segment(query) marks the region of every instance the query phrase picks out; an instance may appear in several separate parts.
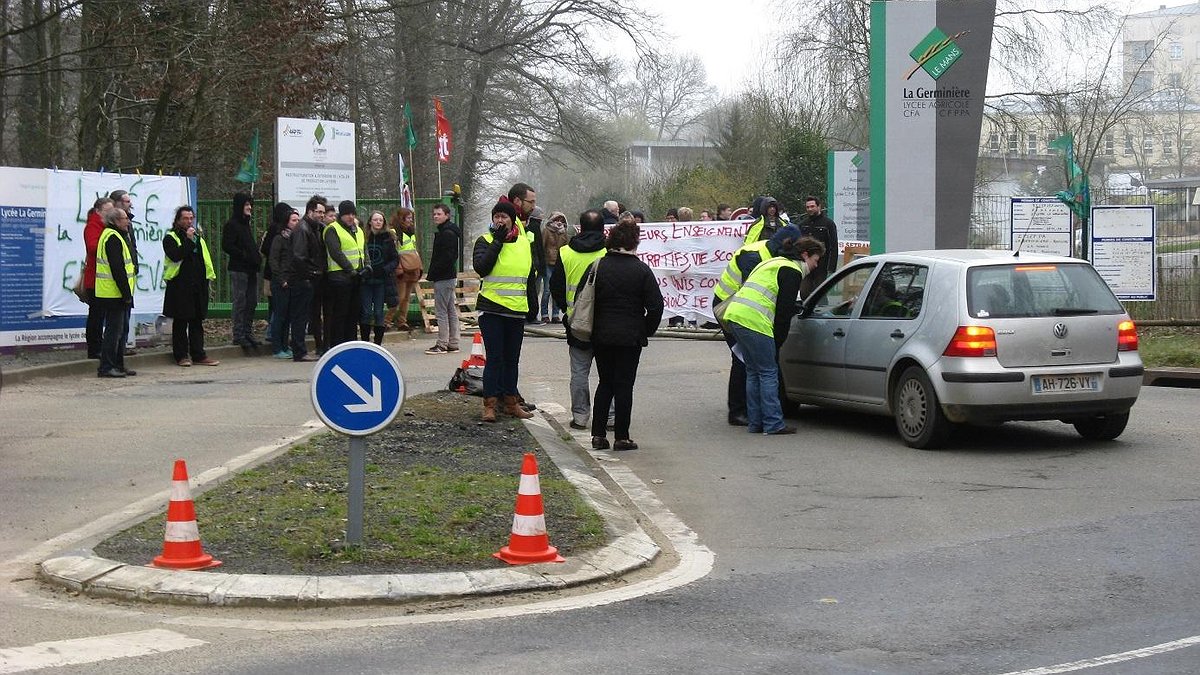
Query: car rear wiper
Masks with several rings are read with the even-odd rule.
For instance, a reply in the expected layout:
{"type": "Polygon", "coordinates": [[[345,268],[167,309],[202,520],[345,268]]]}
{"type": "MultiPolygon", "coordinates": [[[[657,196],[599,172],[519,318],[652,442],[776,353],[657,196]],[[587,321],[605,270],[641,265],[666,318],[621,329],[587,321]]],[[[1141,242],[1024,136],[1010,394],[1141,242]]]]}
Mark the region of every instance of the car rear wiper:
{"type": "Polygon", "coordinates": [[[1098,310],[1094,309],[1075,307],[1060,307],[1054,309],[1052,313],[1056,316],[1065,316],[1078,315],[1097,314],[1098,310]]]}

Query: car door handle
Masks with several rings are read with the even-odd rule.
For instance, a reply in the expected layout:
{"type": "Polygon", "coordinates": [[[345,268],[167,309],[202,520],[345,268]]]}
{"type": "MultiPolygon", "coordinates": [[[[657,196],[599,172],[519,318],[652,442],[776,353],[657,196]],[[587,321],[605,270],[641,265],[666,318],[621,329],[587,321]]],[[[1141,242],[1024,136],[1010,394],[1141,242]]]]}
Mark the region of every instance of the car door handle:
{"type": "Polygon", "coordinates": [[[905,334],[899,329],[894,329],[890,334],[890,338],[903,338],[905,334]]]}
{"type": "Polygon", "coordinates": [[[844,337],[845,333],[843,329],[841,328],[837,328],[833,331],[832,335],[835,337],[844,337]]]}

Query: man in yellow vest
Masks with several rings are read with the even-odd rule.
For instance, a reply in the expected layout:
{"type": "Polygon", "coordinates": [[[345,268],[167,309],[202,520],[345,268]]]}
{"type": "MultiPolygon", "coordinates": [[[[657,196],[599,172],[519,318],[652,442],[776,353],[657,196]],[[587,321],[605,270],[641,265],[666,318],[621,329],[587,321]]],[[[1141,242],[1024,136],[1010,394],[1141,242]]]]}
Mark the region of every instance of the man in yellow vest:
{"type": "Polygon", "coordinates": [[[103,217],[105,226],[98,241],[96,255],[96,274],[95,301],[103,312],[103,330],[101,342],[100,361],[97,376],[103,378],[119,378],[136,375],[136,371],[126,370],[124,363],[124,337],[126,330],[128,313],[133,305],[133,281],[136,275],[132,254],[125,237],[129,227],[129,216],[123,209],[115,208],[105,213],[103,217]]]}
{"type": "Polygon", "coordinates": [[[748,244],[757,241],[770,239],[780,229],[790,222],[782,215],[782,207],[774,197],[766,197],[761,204],[761,214],[748,231],[743,243],[748,244]]]}
{"type": "Polygon", "coordinates": [[[784,425],[779,393],[777,351],[788,333],[790,323],[797,310],[796,301],[802,279],[815,268],[824,252],[823,246],[811,237],[783,239],[778,249],[778,256],[763,261],[749,274],[742,286],[732,297],[724,318],[727,329],[733,333],[746,368],[746,407],[749,432],[767,435],[794,434],[796,428],[784,425]]]}
{"type": "Polygon", "coordinates": [[[483,378],[484,409],[482,417],[483,422],[495,422],[498,402],[502,396],[503,413],[526,420],[534,415],[521,407],[518,392],[519,365],[526,317],[530,306],[529,286],[532,281],[534,263],[533,244],[518,219],[517,209],[505,197],[492,208],[492,227],[475,241],[472,258],[474,270],[481,276],[481,286],[476,305],[486,356],[483,378]]]}
{"type": "Polygon", "coordinates": [[[328,349],[356,338],[361,306],[359,286],[361,278],[367,269],[365,253],[365,234],[362,227],[358,224],[356,206],[352,200],[343,200],[338,207],[337,221],[325,225],[323,236],[327,257],[325,297],[324,296],[325,344],[328,349]]]}
{"type": "Polygon", "coordinates": [[[580,232],[559,250],[559,259],[550,278],[551,293],[556,305],[569,309],[563,316],[569,350],[571,411],[572,418],[569,424],[571,428],[582,430],[590,428],[588,423],[591,410],[591,401],[589,377],[594,356],[590,342],[583,341],[573,335],[568,324],[569,312],[574,303],[575,293],[584,273],[591,263],[606,254],[603,213],[592,209],[579,214],[579,226],[580,232]]]}

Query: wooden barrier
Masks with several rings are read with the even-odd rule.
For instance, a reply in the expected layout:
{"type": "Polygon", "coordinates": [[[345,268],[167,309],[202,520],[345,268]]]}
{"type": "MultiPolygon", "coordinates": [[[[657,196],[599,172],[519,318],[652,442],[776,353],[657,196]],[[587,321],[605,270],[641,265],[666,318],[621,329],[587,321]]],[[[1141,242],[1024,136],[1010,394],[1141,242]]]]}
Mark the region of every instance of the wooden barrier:
{"type": "MultiPolygon", "coordinates": [[[[464,332],[478,324],[478,318],[475,309],[476,302],[481,283],[478,275],[473,272],[462,272],[457,275],[457,282],[455,291],[459,312],[460,329],[464,332]]],[[[421,315],[426,333],[437,333],[433,283],[426,280],[421,280],[419,290],[421,315]]]]}

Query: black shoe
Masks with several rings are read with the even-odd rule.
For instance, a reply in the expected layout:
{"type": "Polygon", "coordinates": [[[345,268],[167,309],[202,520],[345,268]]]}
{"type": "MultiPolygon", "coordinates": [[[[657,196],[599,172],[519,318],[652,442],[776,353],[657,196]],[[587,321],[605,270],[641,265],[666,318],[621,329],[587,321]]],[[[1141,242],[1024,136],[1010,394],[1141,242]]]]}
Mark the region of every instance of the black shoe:
{"type": "Polygon", "coordinates": [[[744,415],[730,415],[728,418],[728,424],[734,426],[748,426],[748,418],[744,415]]]}
{"type": "Polygon", "coordinates": [[[98,371],[97,376],[100,378],[125,378],[127,374],[123,371],[115,370],[111,370],[107,371],[98,371]]]}
{"type": "Polygon", "coordinates": [[[531,412],[537,410],[537,406],[522,399],[520,399],[518,403],[519,403],[520,407],[527,412],[531,412]]]}
{"type": "Polygon", "coordinates": [[[593,450],[604,450],[609,449],[610,445],[606,437],[599,437],[593,436],[591,440],[591,446],[593,450]]]}
{"type": "Polygon", "coordinates": [[[794,427],[786,426],[777,430],[768,432],[764,432],[764,435],[792,435],[797,433],[797,429],[794,427]]]}
{"type": "Polygon", "coordinates": [[[569,421],[569,427],[573,429],[580,430],[584,430],[588,429],[588,425],[578,423],[573,420],[569,421]]]}
{"type": "Polygon", "coordinates": [[[131,376],[129,377],[135,376],[137,375],[137,371],[130,369],[126,369],[122,372],[124,372],[125,376],[131,376]]]}
{"type": "Polygon", "coordinates": [[[613,451],[619,451],[634,450],[638,449],[638,445],[630,439],[617,439],[613,445],[613,451]]]}

